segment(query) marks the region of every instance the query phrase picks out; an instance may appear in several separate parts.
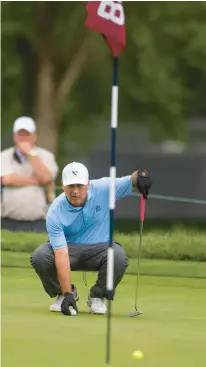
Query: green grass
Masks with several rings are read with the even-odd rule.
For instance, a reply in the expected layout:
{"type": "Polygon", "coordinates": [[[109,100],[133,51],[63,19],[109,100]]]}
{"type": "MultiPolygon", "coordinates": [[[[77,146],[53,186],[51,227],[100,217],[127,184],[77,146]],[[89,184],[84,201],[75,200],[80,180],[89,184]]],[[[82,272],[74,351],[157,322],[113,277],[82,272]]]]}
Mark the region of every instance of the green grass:
{"type": "MultiPolygon", "coordinates": [[[[125,317],[127,313],[133,311],[135,277],[126,275],[118,288],[117,295],[112,307],[113,316],[112,321],[111,355],[113,367],[131,367],[135,366],[150,367],[205,367],[206,353],[205,345],[206,337],[206,315],[205,311],[206,299],[206,279],[169,278],[159,277],[141,277],[139,292],[140,307],[144,314],[138,318],[132,319],[125,317]],[[145,356],[141,362],[132,359],[131,354],[136,349],[141,350],[145,356]]],[[[66,317],[60,314],[53,314],[48,311],[51,300],[44,292],[36,275],[32,270],[26,269],[2,268],[2,366],[9,367],[45,367],[70,366],[74,365],[78,367],[105,367],[106,321],[105,316],[88,315],[85,302],[89,289],[82,284],[82,273],[73,273],[73,280],[78,287],[80,298],[79,306],[80,314],[75,317],[66,317]]],[[[89,273],[88,277],[89,287],[93,284],[95,274],[89,273]]]]}
{"type": "MultiPolygon", "coordinates": [[[[142,275],[159,276],[189,277],[200,278],[206,278],[206,262],[184,261],[161,260],[153,259],[141,259],[140,266],[140,272],[142,275]]],[[[22,253],[3,251],[1,255],[2,257],[1,261],[2,267],[10,267],[27,268],[31,268],[29,259],[31,254],[27,253],[22,253]]],[[[137,268],[137,259],[132,259],[132,257],[129,261],[129,266],[127,269],[127,273],[132,274],[136,274],[137,268]]]]}
{"type": "MultiPolygon", "coordinates": [[[[150,231],[144,230],[143,238],[142,253],[143,258],[157,259],[180,260],[206,261],[206,232],[195,229],[192,230],[181,227],[177,227],[170,230],[156,230],[154,229],[150,231]]],[[[38,246],[48,240],[47,234],[31,233],[19,232],[21,233],[14,233],[3,230],[2,233],[2,251],[25,252],[30,253],[38,246]]],[[[130,258],[135,258],[137,253],[137,247],[139,239],[139,235],[137,232],[128,234],[117,232],[115,232],[114,239],[122,244],[130,258]]]]}

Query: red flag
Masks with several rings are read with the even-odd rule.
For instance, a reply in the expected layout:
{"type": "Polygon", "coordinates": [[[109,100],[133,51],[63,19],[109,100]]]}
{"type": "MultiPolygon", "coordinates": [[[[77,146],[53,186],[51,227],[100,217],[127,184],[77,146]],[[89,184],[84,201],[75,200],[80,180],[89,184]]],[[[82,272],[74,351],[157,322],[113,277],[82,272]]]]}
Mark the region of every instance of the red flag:
{"type": "Polygon", "coordinates": [[[101,34],[105,37],[107,43],[112,52],[115,57],[119,55],[123,50],[126,44],[125,25],[125,20],[124,9],[121,1],[88,1],[86,8],[88,15],[85,24],[85,26],[101,34]]]}

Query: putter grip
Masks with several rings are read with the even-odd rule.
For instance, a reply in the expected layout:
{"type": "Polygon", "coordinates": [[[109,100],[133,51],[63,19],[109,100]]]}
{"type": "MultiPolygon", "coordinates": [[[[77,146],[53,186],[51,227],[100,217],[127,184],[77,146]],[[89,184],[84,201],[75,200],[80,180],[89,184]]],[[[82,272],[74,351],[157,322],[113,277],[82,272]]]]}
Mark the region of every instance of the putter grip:
{"type": "Polygon", "coordinates": [[[145,213],[145,206],[146,202],[142,194],[141,193],[140,200],[140,222],[143,222],[144,221],[145,213]]]}

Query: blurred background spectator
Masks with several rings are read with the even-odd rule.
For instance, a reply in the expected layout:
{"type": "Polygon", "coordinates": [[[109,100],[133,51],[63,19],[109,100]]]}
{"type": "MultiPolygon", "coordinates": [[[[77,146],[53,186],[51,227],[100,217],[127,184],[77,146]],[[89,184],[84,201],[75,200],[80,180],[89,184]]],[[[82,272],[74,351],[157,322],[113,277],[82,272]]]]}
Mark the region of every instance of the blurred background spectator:
{"type": "Polygon", "coordinates": [[[54,198],[54,182],[58,172],[58,168],[53,154],[47,150],[39,147],[35,145],[37,136],[35,122],[30,117],[20,117],[14,121],[13,132],[14,142],[15,146],[7,149],[1,152],[1,202],[2,206],[1,217],[2,215],[1,226],[4,229],[12,230],[39,231],[45,231],[45,217],[48,205],[54,198]]]}

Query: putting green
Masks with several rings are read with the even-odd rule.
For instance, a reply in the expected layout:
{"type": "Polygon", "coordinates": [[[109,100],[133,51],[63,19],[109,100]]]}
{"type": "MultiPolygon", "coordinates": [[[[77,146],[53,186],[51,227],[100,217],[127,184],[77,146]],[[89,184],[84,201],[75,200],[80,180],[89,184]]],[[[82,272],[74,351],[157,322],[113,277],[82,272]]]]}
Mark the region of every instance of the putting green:
{"type": "MultiPolygon", "coordinates": [[[[111,366],[120,367],[140,366],[145,367],[205,367],[206,353],[206,279],[196,279],[153,277],[142,276],[140,280],[139,299],[143,315],[135,319],[125,317],[126,313],[133,312],[135,276],[126,275],[118,289],[116,299],[113,303],[112,308],[111,366]],[[132,352],[137,349],[144,353],[144,359],[140,361],[132,359],[132,352]]],[[[75,317],[68,317],[47,311],[52,300],[44,292],[36,275],[32,270],[26,269],[4,268],[2,274],[2,367],[55,367],[60,366],[97,367],[105,366],[106,326],[106,316],[89,315],[85,301],[89,290],[95,278],[93,273],[88,274],[88,287],[83,286],[81,273],[73,273],[73,280],[78,288],[80,296],[79,306],[80,314],[75,317]]]]}

